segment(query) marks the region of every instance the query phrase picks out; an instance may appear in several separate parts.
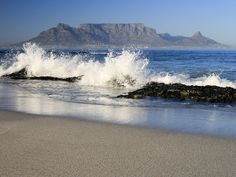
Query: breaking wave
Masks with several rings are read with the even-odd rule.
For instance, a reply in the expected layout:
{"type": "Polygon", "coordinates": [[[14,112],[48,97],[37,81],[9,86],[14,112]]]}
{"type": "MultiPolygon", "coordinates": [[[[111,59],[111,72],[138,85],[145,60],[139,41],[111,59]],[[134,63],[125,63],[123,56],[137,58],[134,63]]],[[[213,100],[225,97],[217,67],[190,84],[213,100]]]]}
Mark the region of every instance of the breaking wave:
{"type": "Polygon", "coordinates": [[[124,50],[120,53],[113,52],[109,52],[102,62],[94,59],[91,55],[85,56],[77,54],[73,56],[66,54],[62,54],[58,55],[52,52],[48,52],[34,44],[26,43],[23,47],[23,52],[17,54],[13,57],[13,61],[11,65],[7,64],[2,64],[0,67],[0,76],[13,73],[25,68],[26,68],[28,76],[48,76],[64,78],[69,77],[74,77],[83,75],[82,79],[78,82],[82,85],[110,87],[117,87],[136,88],[146,84],[147,82],[154,81],[168,84],[169,83],[181,83],[187,85],[196,85],[200,86],[213,85],[223,87],[231,87],[236,88],[236,82],[225,79],[214,73],[195,78],[192,78],[188,75],[182,74],[159,73],[152,71],[148,68],[149,62],[147,58],[142,57],[141,52],[124,50]]]}
{"type": "Polygon", "coordinates": [[[236,82],[235,82],[222,78],[218,75],[214,73],[212,73],[209,75],[205,75],[201,77],[193,78],[186,74],[175,74],[163,73],[159,73],[151,77],[151,81],[153,81],[167,84],[174,83],[181,83],[185,85],[190,85],[205,86],[209,85],[223,87],[229,87],[236,88],[236,82]]]}

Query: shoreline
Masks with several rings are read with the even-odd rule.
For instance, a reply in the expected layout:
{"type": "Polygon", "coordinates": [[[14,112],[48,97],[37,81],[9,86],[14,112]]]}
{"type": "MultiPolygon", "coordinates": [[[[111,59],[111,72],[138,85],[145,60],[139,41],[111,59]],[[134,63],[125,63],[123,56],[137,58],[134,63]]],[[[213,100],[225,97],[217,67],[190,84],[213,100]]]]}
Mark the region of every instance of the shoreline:
{"type": "Polygon", "coordinates": [[[0,152],[5,152],[0,154],[0,176],[155,176],[158,174],[160,176],[223,176],[232,177],[236,175],[236,140],[212,136],[176,132],[163,130],[158,128],[153,129],[124,125],[75,119],[64,116],[52,116],[36,115],[24,113],[4,111],[0,110],[0,152]]]}
{"type": "Polygon", "coordinates": [[[216,110],[212,108],[207,109],[202,107],[188,106],[184,107],[184,106],[175,107],[171,106],[164,107],[144,107],[107,105],[93,104],[80,103],[66,102],[52,98],[50,98],[45,95],[32,92],[31,91],[16,85],[9,83],[0,83],[0,98],[1,100],[0,109],[4,110],[15,111],[32,114],[68,117],[82,118],[89,121],[103,122],[125,125],[129,125],[139,127],[165,129],[169,131],[196,134],[201,134],[209,136],[215,136],[233,139],[236,139],[236,130],[234,125],[236,125],[236,119],[233,119],[236,111],[226,111],[220,107],[216,110]]]}
{"type": "Polygon", "coordinates": [[[33,118],[43,118],[41,117],[60,119],[65,119],[74,121],[83,122],[106,125],[111,126],[120,126],[129,128],[140,129],[144,129],[149,130],[158,131],[171,134],[175,134],[195,136],[205,137],[212,138],[228,140],[236,141],[236,136],[229,135],[213,134],[205,132],[199,132],[189,131],[173,128],[169,128],[165,126],[153,126],[153,127],[145,125],[136,124],[132,124],[120,122],[110,121],[99,119],[88,118],[87,114],[84,118],[84,114],[79,114],[78,116],[74,115],[69,115],[61,114],[57,115],[44,113],[40,114],[41,113],[34,113],[14,110],[2,108],[0,106],[0,123],[3,118],[1,116],[2,113],[10,114],[14,114],[14,116],[10,116],[12,120],[12,118],[20,120],[24,119],[33,118]],[[20,114],[20,118],[16,118],[19,116],[20,114]],[[25,118],[22,117],[27,117],[25,118]]]}
{"type": "Polygon", "coordinates": [[[186,131],[178,129],[169,128],[160,126],[156,126],[152,127],[144,125],[134,124],[123,123],[119,122],[109,121],[97,119],[88,119],[88,116],[84,117],[81,115],[77,116],[73,115],[62,115],[46,114],[42,114],[26,112],[0,108],[0,122],[4,119],[1,116],[2,113],[7,114],[14,114],[14,116],[10,116],[11,118],[19,120],[31,118],[47,118],[64,119],[74,121],[96,124],[101,124],[105,126],[107,125],[110,126],[120,126],[125,128],[138,129],[144,129],[152,131],[158,131],[163,132],[169,134],[177,134],[184,135],[197,136],[211,138],[221,139],[233,141],[236,141],[236,137],[234,136],[226,136],[218,134],[211,134],[204,132],[200,132],[186,131]],[[19,116],[21,118],[16,118],[19,116]]]}

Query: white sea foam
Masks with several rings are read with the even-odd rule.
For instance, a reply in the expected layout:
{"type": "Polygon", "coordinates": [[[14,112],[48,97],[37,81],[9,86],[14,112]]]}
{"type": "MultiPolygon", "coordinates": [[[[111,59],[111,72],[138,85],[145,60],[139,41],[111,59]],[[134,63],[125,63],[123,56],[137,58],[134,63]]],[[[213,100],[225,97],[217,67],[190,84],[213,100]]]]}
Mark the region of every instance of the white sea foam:
{"type": "Polygon", "coordinates": [[[137,52],[124,50],[119,54],[115,54],[112,52],[108,53],[103,62],[96,61],[93,59],[86,59],[80,55],[71,56],[67,55],[56,55],[52,53],[47,53],[46,51],[34,44],[27,43],[23,47],[24,52],[16,55],[15,58],[16,61],[8,68],[0,67],[0,76],[18,71],[21,69],[26,68],[29,76],[45,76],[62,77],[60,78],[79,76],[83,75],[82,79],[78,83],[82,85],[86,85],[108,87],[118,86],[131,87],[140,87],[148,82],[153,81],[164,83],[182,83],[188,85],[197,85],[201,86],[210,85],[214,85],[222,87],[231,87],[236,88],[236,82],[230,81],[219,76],[213,73],[211,74],[196,78],[192,78],[188,75],[184,74],[156,73],[151,73],[148,67],[149,59],[141,57],[140,52],[137,52]]]}
{"type": "Polygon", "coordinates": [[[235,82],[222,78],[218,75],[213,73],[209,75],[205,75],[201,77],[193,78],[186,74],[175,74],[163,73],[159,73],[154,75],[153,74],[150,78],[150,81],[153,81],[167,84],[174,83],[181,83],[187,85],[194,85],[201,86],[212,85],[222,87],[229,87],[236,88],[236,82],[235,82]]]}

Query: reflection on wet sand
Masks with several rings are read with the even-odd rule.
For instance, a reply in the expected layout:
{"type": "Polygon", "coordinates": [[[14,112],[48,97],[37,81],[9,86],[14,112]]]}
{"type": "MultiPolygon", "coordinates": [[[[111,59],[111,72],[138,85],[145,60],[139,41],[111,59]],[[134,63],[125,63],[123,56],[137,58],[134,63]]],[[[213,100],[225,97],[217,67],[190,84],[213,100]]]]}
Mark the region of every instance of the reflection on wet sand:
{"type": "Polygon", "coordinates": [[[7,110],[24,112],[36,114],[66,116],[91,120],[102,121],[114,123],[133,125],[152,128],[160,127],[179,131],[195,133],[203,133],[231,137],[236,137],[235,124],[236,126],[235,112],[230,112],[215,110],[211,110],[184,108],[176,108],[140,107],[116,106],[83,104],[64,102],[48,98],[47,96],[29,92],[15,85],[4,83],[0,83],[0,108],[7,110]]]}

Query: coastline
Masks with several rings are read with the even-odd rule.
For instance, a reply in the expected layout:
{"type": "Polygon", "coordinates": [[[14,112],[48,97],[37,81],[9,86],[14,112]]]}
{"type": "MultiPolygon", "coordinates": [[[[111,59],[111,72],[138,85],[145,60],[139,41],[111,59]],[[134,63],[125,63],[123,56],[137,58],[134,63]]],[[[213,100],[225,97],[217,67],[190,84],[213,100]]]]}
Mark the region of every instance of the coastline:
{"type": "Polygon", "coordinates": [[[151,129],[106,123],[81,120],[55,116],[45,116],[14,112],[9,112],[0,110],[0,150],[4,153],[0,153],[0,176],[104,176],[157,176],[197,176],[235,176],[236,174],[236,141],[234,140],[204,135],[186,134],[163,130],[157,128],[151,129]]]}

